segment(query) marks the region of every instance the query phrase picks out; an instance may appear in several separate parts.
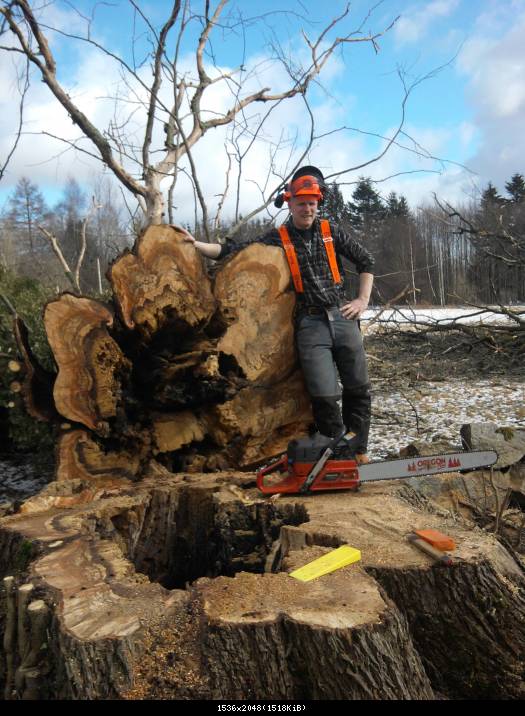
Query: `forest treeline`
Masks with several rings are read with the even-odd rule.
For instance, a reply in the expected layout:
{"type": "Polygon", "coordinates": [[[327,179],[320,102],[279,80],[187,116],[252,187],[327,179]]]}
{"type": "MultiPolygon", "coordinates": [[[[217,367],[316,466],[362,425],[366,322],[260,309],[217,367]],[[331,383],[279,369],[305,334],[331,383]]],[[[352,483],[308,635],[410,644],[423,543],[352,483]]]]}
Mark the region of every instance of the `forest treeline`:
{"type": "MultiPolygon", "coordinates": [[[[375,303],[381,304],[402,295],[395,303],[445,305],[470,303],[493,304],[515,304],[525,302],[525,181],[522,174],[514,174],[505,185],[506,194],[501,196],[490,182],[478,199],[463,205],[447,206],[438,200],[413,210],[403,195],[392,192],[384,199],[375,188],[370,178],[360,178],[350,200],[345,201],[338,186],[331,185],[322,209],[323,215],[331,221],[337,222],[358,239],[375,256],[375,282],[373,298],[375,303]]],[[[254,236],[270,227],[270,222],[255,221],[247,230],[254,236]]]]}
{"type": "MultiPolygon", "coordinates": [[[[361,177],[349,200],[345,201],[339,187],[333,184],[327,194],[322,211],[327,218],[340,224],[368,248],[376,258],[374,303],[383,303],[401,295],[399,303],[447,305],[467,302],[511,304],[525,302],[525,181],[522,174],[515,174],[507,182],[502,196],[490,182],[478,199],[460,206],[448,207],[437,201],[415,208],[411,208],[403,195],[392,192],[385,198],[375,188],[371,178],[361,177]]],[[[114,186],[106,179],[85,192],[74,178],[67,181],[61,197],[53,207],[47,205],[40,188],[26,176],[19,181],[0,215],[0,272],[38,282],[53,292],[72,288],[65,266],[73,271],[85,241],[85,251],[79,271],[79,284],[83,293],[97,295],[106,289],[105,274],[110,263],[123,249],[132,245],[138,230],[114,186]],[[59,246],[63,260],[56,255],[59,246]]],[[[258,235],[270,227],[270,220],[257,219],[244,226],[232,238],[258,235]]],[[[215,232],[214,237],[220,241],[231,232],[232,226],[224,221],[215,232]]],[[[190,230],[202,236],[202,227],[188,226],[190,230]]]]}

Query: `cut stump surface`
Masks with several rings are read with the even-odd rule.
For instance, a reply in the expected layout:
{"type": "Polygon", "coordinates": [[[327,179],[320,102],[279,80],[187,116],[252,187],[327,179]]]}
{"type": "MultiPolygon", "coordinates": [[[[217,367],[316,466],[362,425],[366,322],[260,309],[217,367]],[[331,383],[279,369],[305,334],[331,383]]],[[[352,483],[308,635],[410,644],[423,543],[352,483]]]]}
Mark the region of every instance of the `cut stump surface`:
{"type": "Polygon", "coordinates": [[[402,483],[365,486],[359,494],[347,492],[264,500],[253,486],[253,476],[239,473],[171,474],[153,462],[141,484],[103,477],[98,484],[80,480],[57,482],[25,505],[24,513],[0,520],[0,562],[10,617],[3,620],[6,697],[21,697],[15,676],[23,666],[23,645],[8,625],[26,603],[15,596],[24,584],[33,584],[34,600],[43,601],[52,613],[49,640],[41,646],[31,693],[54,698],[382,699],[485,698],[524,698],[522,658],[525,644],[525,613],[523,569],[493,537],[452,517],[416,508],[403,499],[402,483]],[[349,544],[362,552],[362,561],[305,584],[287,574],[341,544],[349,544]],[[450,535],[457,544],[452,567],[437,565],[405,540],[407,532],[432,527],[450,535]]]}

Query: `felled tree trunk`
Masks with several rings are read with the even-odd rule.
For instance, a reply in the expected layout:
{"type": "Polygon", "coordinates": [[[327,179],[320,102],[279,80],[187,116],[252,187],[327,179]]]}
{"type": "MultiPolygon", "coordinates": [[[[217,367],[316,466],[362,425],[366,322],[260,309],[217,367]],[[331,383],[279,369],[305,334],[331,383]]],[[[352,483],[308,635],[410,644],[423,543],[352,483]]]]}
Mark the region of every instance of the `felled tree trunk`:
{"type": "Polygon", "coordinates": [[[112,305],[65,293],[45,307],[45,328],[59,370],[52,386],[52,402],[60,428],[58,442],[58,477],[123,475],[133,479],[140,476],[152,456],[173,468],[200,470],[240,467],[283,449],[291,434],[303,433],[311,419],[310,408],[294,350],[292,314],[295,300],[286,261],[279,249],[256,244],[244,250],[219,269],[212,283],[195,248],[170,226],[153,226],[139,239],[133,251],[127,252],[113,264],[109,276],[113,292],[112,305]]]}

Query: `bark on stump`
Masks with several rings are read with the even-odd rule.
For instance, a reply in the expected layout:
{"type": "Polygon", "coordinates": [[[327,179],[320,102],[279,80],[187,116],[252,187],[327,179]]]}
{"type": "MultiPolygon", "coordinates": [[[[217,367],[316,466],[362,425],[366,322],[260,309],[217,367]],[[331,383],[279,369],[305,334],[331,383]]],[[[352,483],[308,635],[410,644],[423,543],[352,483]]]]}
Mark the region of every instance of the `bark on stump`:
{"type": "Polygon", "coordinates": [[[2,686],[7,697],[96,698],[345,699],[522,698],[525,614],[523,570],[493,537],[449,516],[427,512],[406,502],[399,484],[367,485],[359,494],[337,493],[267,500],[260,497],[249,475],[237,473],[174,475],[152,462],[144,480],[133,485],[121,477],[56,482],[24,505],[21,513],[0,520],[0,576],[7,576],[4,593],[2,686]],[[299,583],[286,573],[345,542],[361,550],[362,561],[310,583],[299,583]],[[418,528],[434,528],[449,533],[458,543],[452,568],[437,566],[405,540],[405,533],[418,528]],[[33,611],[40,616],[35,627],[26,614],[33,611]],[[41,638],[45,620],[48,639],[41,638]]]}

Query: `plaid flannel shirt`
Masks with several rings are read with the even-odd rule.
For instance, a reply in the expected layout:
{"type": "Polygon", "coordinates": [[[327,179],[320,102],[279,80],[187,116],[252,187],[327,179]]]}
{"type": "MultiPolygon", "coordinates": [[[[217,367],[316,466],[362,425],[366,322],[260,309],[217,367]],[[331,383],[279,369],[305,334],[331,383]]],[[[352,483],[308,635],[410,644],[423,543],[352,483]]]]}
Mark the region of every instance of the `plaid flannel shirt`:
{"type": "MultiPolygon", "coordinates": [[[[344,286],[345,271],[341,259],[341,255],[353,263],[359,273],[373,273],[374,259],[368,251],[338,226],[330,223],[337,261],[342,281],[335,285],[321,234],[319,219],[316,219],[311,231],[297,231],[290,217],[285,224],[295,249],[303,283],[304,293],[298,295],[298,308],[302,305],[321,307],[338,306],[344,303],[347,299],[344,286]]],[[[253,243],[259,243],[282,248],[282,243],[277,229],[273,229],[258,238],[238,241],[228,240],[222,247],[219,259],[226,258],[253,243]]]]}

